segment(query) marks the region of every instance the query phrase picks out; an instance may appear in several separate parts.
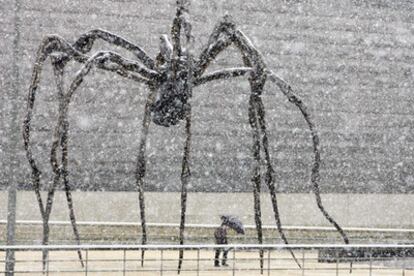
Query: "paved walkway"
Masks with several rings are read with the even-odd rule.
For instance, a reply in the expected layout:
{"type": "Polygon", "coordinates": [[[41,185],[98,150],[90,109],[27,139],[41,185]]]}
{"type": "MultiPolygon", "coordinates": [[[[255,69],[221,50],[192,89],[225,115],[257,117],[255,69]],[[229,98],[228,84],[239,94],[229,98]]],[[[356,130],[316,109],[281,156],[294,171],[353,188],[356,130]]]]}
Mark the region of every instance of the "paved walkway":
{"type": "MultiPolygon", "coordinates": [[[[161,251],[147,251],[145,264],[142,269],[139,261],[140,255],[139,251],[91,251],[87,252],[87,273],[81,266],[77,258],[76,252],[50,252],[49,275],[73,276],[78,275],[100,275],[104,276],[125,275],[153,276],[158,275],[176,275],[178,251],[163,251],[161,256],[161,251]]],[[[354,264],[352,274],[350,274],[350,264],[338,264],[339,271],[336,264],[317,263],[317,252],[305,252],[305,271],[299,270],[298,266],[294,263],[288,252],[272,252],[270,263],[267,258],[269,253],[265,252],[264,275],[297,276],[301,275],[310,276],[340,275],[365,276],[414,276],[414,270],[403,270],[401,264],[397,265],[373,263],[371,272],[367,263],[360,263],[354,264]],[[270,264],[271,270],[267,270],[270,264]]],[[[215,275],[219,276],[230,275],[246,276],[255,275],[260,275],[258,257],[258,252],[243,252],[229,253],[229,267],[214,268],[212,259],[213,251],[190,252],[186,251],[184,257],[183,269],[180,275],[215,275]]],[[[42,275],[41,252],[16,252],[16,275],[42,275]]],[[[297,256],[302,261],[302,253],[298,251],[297,256]]],[[[4,261],[4,253],[0,253],[0,258],[4,261]]],[[[82,252],[85,259],[86,259],[86,252],[82,252]]],[[[3,263],[1,268],[5,268],[3,263]]]]}

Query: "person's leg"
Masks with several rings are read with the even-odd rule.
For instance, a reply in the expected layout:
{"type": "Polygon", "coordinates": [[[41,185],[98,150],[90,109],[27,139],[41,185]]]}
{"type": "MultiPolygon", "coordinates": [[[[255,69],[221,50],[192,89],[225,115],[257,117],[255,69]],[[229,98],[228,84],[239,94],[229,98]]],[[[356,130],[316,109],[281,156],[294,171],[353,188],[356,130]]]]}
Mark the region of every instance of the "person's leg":
{"type": "Polygon", "coordinates": [[[217,249],[216,248],[215,253],[214,266],[218,267],[219,265],[220,267],[219,261],[220,251],[221,250],[217,249]]]}
{"type": "Polygon", "coordinates": [[[229,249],[225,249],[223,250],[223,254],[222,265],[224,266],[228,266],[227,262],[226,264],[227,260],[227,256],[229,249]]]}

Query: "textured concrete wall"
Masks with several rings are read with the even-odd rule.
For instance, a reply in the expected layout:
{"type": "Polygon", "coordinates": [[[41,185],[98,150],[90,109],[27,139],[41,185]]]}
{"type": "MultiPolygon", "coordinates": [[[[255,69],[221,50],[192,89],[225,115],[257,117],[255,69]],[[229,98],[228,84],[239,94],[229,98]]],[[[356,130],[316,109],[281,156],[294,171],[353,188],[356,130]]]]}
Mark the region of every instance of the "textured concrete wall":
{"type": "MultiPolygon", "coordinates": [[[[356,1],[224,1],[193,1],[191,9],[197,50],[205,43],[214,25],[226,12],[231,13],[241,29],[263,54],[269,67],[292,84],[312,112],[321,137],[323,163],[321,183],[322,192],[348,192],[411,193],[414,189],[413,167],[413,92],[414,4],[408,0],[386,1],[378,0],[356,1]]],[[[151,56],[156,56],[160,34],[168,33],[175,12],[173,0],[164,1],[97,1],[2,0],[0,7],[0,182],[2,188],[13,182],[29,188],[29,171],[22,146],[21,125],[33,62],[38,45],[45,34],[56,33],[71,42],[88,30],[98,27],[117,33],[144,47],[151,56]]],[[[82,189],[126,190],[135,188],[133,175],[145,97],[148,91],[145,87],[117,76],[94,70],[78,91],[70,108],[70,164],[72,185],[82,189]]],[[[192,100],[194,110],[191,191],[250,191],[251,153],[251,134],[247,119],[248,82],[240,79],[201,87],[195,91],[192,100]]],[[[300,113],[286,101],[277,89],[268,84],[264,97],[267,111],[273,162],[275,166],[279,192],[305,192],[310,190],[309,179],[312,148],[308,131],[300,113]]],[[[182,125],[168,129],[151,127],[148,154],[147,190],[178,191],[180,186],[179,182],[184,130],[182,125]]],[[[51,178],[49,159],[51,133],[56,117],[56,96],[51,67],[46,65],[35,109],[33,143],[43,171],[42,183],[48,183],[51,178]]],[[[241,59],[233,49],[220,56],[213,68],[240,65],[241,59]]],[[[93,50],[112,49],[130,57],[125,51],[99,42],[93,50]]],[[[73,63],[68,70],[67,85],[74,72],[81,66],[73,63]]]]}
{"type": "MultiPolygon", "coordinates": [[[[401,228],[410,229],[414,228],[414,216],[412,211],[414,207],[413,195],[362,194],[328,194],[323,196],[324,206],[342,227],[393,228],[397,229],[401,228]]],[[[75,192],[73,198],[78,221],[107,222],[128,222],[139,223],[139,209],[137,193],[116,192],[75,192]]],[[[215,225],[220,223],[220,215],[231,214],[238,216],[246,225],[255,225],[254,218],[253,197],[252,193],[190,193],[188,197],[187,218],[185,223],[194,224],[211,224],[215,225]]],[[[284,226],[332,226],[323,216],[317,207],[312,194],[283,194],[278,197],[281,219],[284,226]]],[[[180,193],[150,192],[146,194],[146,217],[148,222],[178,224],[180,220],[180,193]]],[[[18,220],[41,220],[34,192],[19,192],[16,216],[18,220]]],[[[68,209],[64,193],[60,191],[56,197],[51,217],[51,221],[69,221],[68,209]]],[[[275,225],[274,216],[269,195],[262,193],[262,220],[265,225],[275,225]]],[[[0,191],[0,220],[5,219],[6,215],[7,194],[0,191]]]]}

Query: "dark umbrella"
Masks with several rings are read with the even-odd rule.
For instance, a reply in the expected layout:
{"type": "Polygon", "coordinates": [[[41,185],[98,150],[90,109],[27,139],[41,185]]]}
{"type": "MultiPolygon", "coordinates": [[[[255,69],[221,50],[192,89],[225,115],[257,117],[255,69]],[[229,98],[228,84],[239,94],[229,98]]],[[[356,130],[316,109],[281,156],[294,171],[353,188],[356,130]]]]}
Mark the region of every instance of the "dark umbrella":
{"type": "Polygon", "coordinates": [[[239,234],[245,234],[244,228],[243,224],[237,217],[229,215],[222,215],[221,218],[223,224],[228,226],[239,234]]]}

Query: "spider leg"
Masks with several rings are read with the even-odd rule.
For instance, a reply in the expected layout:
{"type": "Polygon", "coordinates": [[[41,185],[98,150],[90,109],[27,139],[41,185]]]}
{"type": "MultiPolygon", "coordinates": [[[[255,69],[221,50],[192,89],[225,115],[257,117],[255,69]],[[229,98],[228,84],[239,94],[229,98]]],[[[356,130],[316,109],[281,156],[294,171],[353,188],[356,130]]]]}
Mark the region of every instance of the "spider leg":
{"type": "MultiPolygon", "coordinates": [[[[226,17],[223,22],[216,27],[210,39],[209,43],[202,52],[195,75],[199,79],[203,79],[199,77],[205,70],[211,61],[224,49],[231,44],[230,41],[234,41],[237,47],[241,50],[242,54],[250,59],[255,68],[252,68],[256,77],[254,75],[250,77],[256,78],[257,90],[259,96],[260,94],[260,89],[263,85],[260,84],[260,78],[265,79],[267,74],[270,77],[271,81],[277,84],[282,91],[289,99],[293,103],[300,109],[307,123],[312,134],[312,138],[314,146],[315,159],[312,171],[311,180],[313,184],[313,190],[315,194],[318,207],[327,220],[335,227],[342,237],[345,243],[349,243],[349,239],[339,225],[327,212],[324,208],[321,200],[319,188],[319,170],[320,162],[319,139],[313,123],[302,101],[297,98],[288,84],[278,77],[271,73],[266,72],[266,69],[262,60],[261,55],[252,45],[246,36],[241,32],[235,29],[226,17]],[[227,33],[227,40],[225,35],[219,33],[227,33]]],[[[267,181],[270,191],[270,186],[274,186],[273,182],[273,178],[268,176],[273,175],[273,169],[268,166],[266,176],[267,181]]],[[[276,204],[273,204],[274,207],[275,217],[278,217],[276,204]]],[[[271,163],[265,152],[267,165],[271,163]]],[[[280,233],[282,228],[278,227],[280,233]]],[[[263,132],[265,129],[261,127],[263,132]]],[[[264,132],[263,137],[266,136],[264,132]]]]}
{"type": "MultiPolygon", "coordinates": [[[[137,160],[136,171],[135,176],[139,194],[140,217],[141,221],[142,240],[141,241],[142,245],[145,245],[147,241],[147,233],[145,215],[145,209],[144,186],[144,180],[146,169],[146,164],[145,155],[147,139],[149,128],[151,121],[150,110],[150,106],[154,100],[155,96],[155,89],[151,86],[151,91],[147,99],[144,111],[144,118],[142,124],[142,128],[139,147],[137,160]]],[[[146,250],[142,249],[141,254],[141,267],[144,263],[144,256],[146,250]]]]}
{"type": "MultiPolygon", "coordinates": [[[[42,244],[47,246],[49,239],[49,223],[50,212],[53,202],[55,189],[60,179],[60,170],[59,165],[57,159],[57,151],[59,143],[60,135],[60,123],[63,116],[59,115],[58,121],[53,133],[52,144],[50,156],[50,161],[53,173],[53,180],[51,185],[48,190],[46,203],[46,207],[41,206],[42,213],[43,227],[43,233],[42,244]]],[[[63,95],[62,80],[62,76],[57,68],[56,59],[52,57],[52,63],[54,71],[56,83],[57,84],[59,100],[59,114],[61,113],[63,95]]],[[[43,271],[46,269],[46,264],[48,256],[48,250],[42,250],[43,271]]]]}
{"type": "MultiPolygon", "coordinates": [[[[85,58],[84,56],[77,53],[64,40],[57,36],[52,35],[45,38],[42,42],[37,53],[36,61],[33,72],[27,103],[27,111],[23,126],[23,136],[26,153],[32,172],[32,181],[42,217],[43,221],[43,244],[47,244],[49,232],[48,222],[53,199],[54,191],[57,183],[60,177],[57,166],[56,158],[54,158],[59,141],[58,135],[60,134],[55,131],[51,154],[51,162],[54,175],[53,183],[49,190],[46,205],[44,206],[40,192],[40,178],[41,172],[38,168],[33,157],[30,141],[30,127],[36,93],[43,65],[45,60],[54,53],[61,53],[63,52],[75,57],[78,61],[82,62],[85,58]]],[[[57,82],[59,93],[63,93],[59,85],[60,81],[58,76],[56,73],[56,67],[55,58],[52,61],[57,82]]],[[[43,264],[45,268],[45,261],[47,257],[47,252],[43,252],[43,264]]]]}
{"type": "Polygon", "coordinates": [[[220,53],[233,43],[232,41],[225,31],[229,26],[232,26],[227,17],[225,17],[223,21],[216,25],[212,33],[209,38],[207,45],[203,49],[200,55],[199,60],[195,63],[194,70],[194,78],[197,80],[205,71],[209,65],[217,56],[220,53]]]}
{"type": "MultiPolygon", "coordinates": [[[[66,104],[69,105],[70,99],[78,87],[83,81],[83,79],[89,72],[93,66],[116,72],[122,75],[127,75],[130,70],[134,70],[138,73],[142,73],[140,65],[127,61],[118,54],[111,52],[102,51],[97,53],[90,58],[76,75],[70,86],[66,96],[68,98],[66,104]]],[[[139,193],[139,198],[142,232],[142,244],[146,244],[147,237],[146,236],[145,214],[144,187],[143,178],[145,174],[145,150],[146,142],[150,120],[149,106],[154,98],[154,90],[152,89],[146,104],[143,125],[143,132],[138,156],[136,177],[139,193]]],[[[141,257],[141,265],[144,265],[144,250],[142,250],[141,257]]],[[[151,78],[155,80],[156,74],[151,78]]]]}
{"type": "Polygon", "coordinates": [[[314,164],[312,169],[311,180],[313,187],[313,191],[315,195],[317,204],[318,207],[326,219],[335,227],[342,237],[345,243],[345,244],[349,244],[349,239],[346,234],[336,221],[334,220],[324,208],[320,194],[319,181],[320,178],[319,169],[321,161],[320,155],[319,144],[319,137],[317,131],[309,113],[306,107],[300,98],[295,95],[290,85],[288,84],[282,79],[269,70],[268,75],[270,80],[277,85],[284,95],[288,98],[290,102],[297,106],[303,115],[307,123],[312,136],[314,156],[314,164]]]}
{"type": "MultiPolygon", "coordinates": [[[[26,115],[23,124],[23,137],[26,154],[28,160],[32,171],[32,180],[42,216],[44,216],[44,207],[40,193],[40,178],[41,172],[36,163],[33,157],[32,148],[30,141],[31,120],[33,115],[33,110],[37,91],[40,80],[41,74],[45,60],[54,53],[65,53],[65,62],[69,58],[73,58],[77,61],[83,63],[87,61],[89,57],[81,53],[75,49],[61,37],[54,35],[48,35],[42,42],[37,53],[28,94],[26,115]]],[[[152,80],[134,75],[129,71],[121,70],[116,72],[124,77],[128,77],[137,81],[148,82],[152,80]]],[[[158,74],[154,71],[149,70],[150,74],[145,74],[151,78],[158,74]]],[[[103,65],[99,68],[106,69],[103,65]]]]}
{"type": "MultiPolygon", "coordinates": [[[[194,81],[193,76],[193,59],[192,55],[193,37],[191,33],[192,27],[189,20],[189,16],[188,7],[190,3],[186,0],[177,0],[177,8],[176,15],[174,19],[171,31],[173,51],[172,56],[172,74],[177,74],[178,59],[185,57],[187,61],[186,64],[189,71],[187,82],[186,92],[191,95],[194,81]],[[185,37],[181,41],[181,33],[182,31],[185,37]]],[[[185,114],[186,123],[185,128],[186,137],[182,162],[181,183],[181,205],[180,228],[179,233],[180,245],[184,245],[185,218],[186,214],[187,194],[187,189],[191,174],[190,169],[190,163],[189,161],[190,157],[191,135],[191,106],[188,104],[185,114]]],[[[179,253],[179,257],[177,273],[180,274],[183,260],[184,251],[180,248],[179,253]]]]}
{"type": "MultiPolygon", "coordinates": [[[[61,140],[62,162],[62,167],[61,171],[63,178],[64,187],[69,211],[69,216],[73,231],[77,244],[80,245],[80,237],[79,232],[77,227],[73,201],[72,196],[70,189],[68,175],[68,137],[69,123],[67,117],[63,123],[63,131],[61,140]]],[[[79,260],[80,260],[82,267],[84,267],[84,265],[81,250],[77,250],[79,260]]]]}
{"type": "MultiPolygon", "coordinates": [[[[254,210],[257,235],[259,244],[263,244],[263,234],[261,216],[260,194],[261,178],[260,169],[261,159],[260,130],[258,126],[255,103],[257,96],[261,95],[265,80],[262,76],[262,71],[265,66],[259,54],[253,51],[247,46],[242,43],[237,37],[227,30],[228,28],[233,29],[234,25],[226,19],[222,26],[224,27],[223,31],[240,51],[242,55],[244,64],[246,68],[229,69],[211,73],[203,77],[207,80],[215,78],[219,79],[224,78],[240,76],[249,73],[249,81],[251,89],[251,96],[249,102],[249,120],[253,133],[253,153],[255,164],[252,180],[254,199],[254,210]]],[[[217,49],[212,55],[216,55],[230,45],[226,40],[218,43],[218,46],[209,49],[217,49]]],[[[261,274],[263,274],[264,256],[263,250],[259,250],[259,254],[261,274]]],[[[201,66],[207,66],[213,56],[208,54],[209,58],[204,59],[208,62],[201,66]]],[[[202,80],[203,78],[198,78],[202,80]]]]}
{"type": "Polygon", "coordinates": [[[150,58],[148,54],[141,48],[125,39],[108,31],[100,29],[95,29],[81,35],[79,38],[72,46],[79,51],[85,54],[91,50],[95,41],[99,39],[103,40],[113,45],[121,47],[130,51],[145,65],[150,69],[154,69],[155,65],[154,60],[150,58]]]}
{"type": "Polygon", "coordinates": [[[79,54],[67,43],[62,38],[52,35],[45,38],[42,42],[37,53],[27,100],[27,110],[23,125],[23,134],[24,146],[26,151],[26,155],[30,165],[32,173],[31,177],[41,214],[43,219],[45,218],[45,209],[40,192],[40,178],[41,172],[36,163],[35,159],[33,158],[32,147],[30,141],[31,120],[33,115],[33,111],[37,89],[39,83],[43,65],[46,59],[53,53],[66,53],[71,56],[74,56],[76,60],[82,62],[86,61],[87,57],[79,53],[79,54]]]}
{"type": "MultiPolygon", "coordinates": [[[[71,84],[66,94],[65,107],[67,112],[71,97],[76,90],[83,81],[84,77],[88,74],[93,66],[106,69],[111,71],[115,71],[123,75],[128,74],[128,70],[136,68],[134,64],[131,68],[131,64],[125,61],[122,57],[115,53],[111,52],[102,51],[95,54],[90,58],[88,60],[78,72],[71,84]]],[[[145,209],[143,179],[145,172],[145,152],[146,142],[150,121],[150,116],[149,107],[154,98],[154,90],[150,85],[151,91],[145,107],[143,125],[143,131],[139,149],[136,173],[136,179],[138,187],[142,232],[142,244],[146,244],[147,237],[146,236],[145,209]]],[[[143,265],[144,259],[144,250],[142,250],[141,261],[141,265],[143,265]]]]}
{"type": "MultiPolygon", "coordinates": [[[[73,204],[68,184],[67,173],[67,138],[68,124],[65,109],[65,99],[63,89],[63,80],[64,64],[59,61],[62,60],[61,54],[56,54],[51,57],[56,83],[58,89],[59,107],[59,112],[58,121],[53,134],[50,163],[51,161],[52,170],[54,175],[52,184],[48,191],[46,205],[43,220],[43,244],[47,246],[49,239],[49,225],[48,225],[56,187],[63,175],[63,180],[65,188],[65,192],[68,204],[70,219],[73,230],[77,243],[80,244],[80,240],[73,208],[73,204]],[[61,145],[62,160],[61,164],[58,163],[57,156],[57,152],[59,144],[61,145]]],[[[48,256],[48,251],[43,249],[43,269],[45,269],[48,256]]],[[[84,266],[81,251],[77,250],[82,267],[84,266]]]]}
{"type": "MultiPolygon", "coordinates": [[[[63,180],[70,213],[70,217],[75,236],[77,238],[77,242],[80,243],[79,234],[76,227],[75,216],[73,208],[73,203],[69,187],[67,176],[67,130],[68,126],[67,115],[70,100],[74,92],[83,80],[83,78],[89,71],[94,63],[97,67],[112,71],[115,71],[124,76],[128,74],[130,70],[134,70],[138,73],[142,73],[140,65],[124,59],[120,56],[111,52],[99,52],[89,59],[75,77],[66,95],[63,95],[62,91],[60,91],[60,102],[58,123],[54,135],[51,156],[51,163],[55,175],[52,187],[49,191],[44,220],[44,235],[43,242],[47,245],[48,237],[48,233],[49,229],[47,225],[52,207],[54,192],[61,175],[63,174],[63,180]],[[57,146],[60,139],[62,152],[62,164],[60,168],[56,159],[57,146]],[[61,131],[66,129],[66,133],[61,131]]],[[[60,71],[56,69],[55,70],[56,78],[61,80],[63,72],[56,73],[60,71]]],[[[58,86],[61,90],[62,88],[61,82],[58,81],[58,86]]],[[[79,250],[78,254],[81,259],[81,254],[79,250]]],[[[46,258],[46,252],[44,255],[44,261],[46,258]]]]}
{"type": "MultiPolygon", "coordinates": [[[[254,207],[255,221],[259,244],[263,243],[263,234],[261,218],[260,195],[261,176],[260,175],[260,131],[258,127],[256,112],[254,102],[255,96],[260,95],[262,91],[266,78],[263,73],[265,65],[261,58],[260,54],[256,51],[249,41],[244,38],[235,28],[234,24],[227,15],[223,21],[216,26],[206,46],[202,51],[200,58],[196,64],[194,72],[195,83],[203,83],[212,80],[239,76],[251,73],[249,79],[252,93],[249,105],[249,121],[253,131],[253,152],[255,164],[252,180],[254,200],[254,207]],[[247,68],[239,68],[217,71],[202,77],[201,76],[205,71],[210,63],[215,59],[218,54],[232,44],[234,44],[239,50],[243,57],[244,64],[247,68]]],[[[259,251],[261,272],[263,274],[263,259],[264,253],[262,249],[259,251]]]]}
{"type": "MultiPolygon", "coordinates": [[[[27,100],[27,109],[23,124],[23,137],[26,154],[32,173],[31,177],[32,179],[32,183],[34,187],[37,200],[38,201],[42,217],[44,217],[44,207],[40,192],[40,179],[41,171],[37,165],[35,160],[33,157],[32,147],[30,142],[31,120],[33,116],[33,110],[37,91],[40,80],[44,62],[52,53],[64,53],[66,56],[65,61],[73,58],[77,61],[83,63],[87,61],[89,57],[81,53],[75,49],[61,37],[54,35],[48,35],[42,42],[37,52],[30,85],[27,100]]],[[[119,71],[117,73],[133,79],[137,81],[152,81],[145,78],[139,77],[130,72],[119,71]]]]}
{"type": "MultiPolygon", "coordinates": [[[[58,164],[56,156],[57,148],[59,144],[61,132],[61,124],[58,123],[57,130],[55,129],[51,153],[51,163],[54,174],[53,183],[49,190],[45,207],[40,192],[40,178],[41,172],[37,165],[33,156],[30,140],[31,123],[36,94],[44,62],[49,57],[56,55],[52,59],[55,74],[59,91],[62,92],[61,77],[58,71],[62,69],[67,61],[73,58],[77,61],[83,63],[87,61],[89,57],[81,53],[75,49],[61,37],[54,35],[49,35],[42,42],[37,53],[27,100],[27,109],[25,118],[23,124],[23,135],[24,145],[32,173],[31,177],[39,207],[43,221],[44,231],[43,243],[47,244],[49,230],[48,223],[53,201],[54,191],[61,175],[61,169],[58,164]],[[62,67],[57,71],[56,64],[60,62],[62,67]]],[[[153,82],[158,73],[136,63],[123,58],[114,56],[117,60],[119,68],[99,63],[98,67],[105,70],[114,71],[120,75],[134,80],[143,82],[148,84],[153,82]],[[145,78],[138,74],[146,75],[152,79],[145,78]]],[[[79,237],[75,220],[70,192],[67,185],[65,185],[66,192],[72,225],[76,238],[79,244],[79,237]]],[[[45,252],[44,259],[48,256],[45,252]]],[[[62,106],[58,110],[63,111],[62,106]]],[[[60,122],[64,121],[62,116],[60,122]]],[[[61,100],[61,104],[65,101],[61,100]]],[[[80,259],[82,254],[79,254],[80,259]]]]}
{"type": "MultiPolygon", "coordinates": [[[[264,124],[264,113],[260,113],[260,104],[262,101],[260,96],[262,93],[266,78],[260,77],[260,74],[264,67],[264,62],[260,62],[255,67],[258,71],[254,71],[250,76],[249,80],[252,92],[250,99],[251,117],[256,123],[251,124],[255,132],[257,132],[256,136],[257,142],[260,146],[260,137],[262,137],[262,144],[265,155],[265,163],[267,166],[267,171],[265,179],[265,182],[269,189],[275,220],[279,234],[285,244],[289,243],[283,231],[277,201],[276,191],[273,178],[268,178],[269,170],[273,171],[270,161],[270,157],[268,153],[268,144],[266,130],[263,126],[262,121],[264,124]],[[259,116],[263,114],[262,118],[259,116]]],[[[260,59],[260,54],[252,45],[246,47],[252,48],[252,53],[249,58],[248,53],[242,51],[243,60],[245,65],[254,68],[253,63],[260,59]]],[[[262,232],[261,225],[257,228],[259,244],[263,242],[261,238],[262,232]]],[[[261,274],[263,274],[263,251],[259,251],[260,257],[261,274]]],[[[298,266],[300,268],[302,268],[292,250],[289,250],[292,257],[298,266]]],[[[260,147],[257,153],[259,162],[260,162],[260,147]]],[[[260,211],[260,201],[259,206],[254,209],[260,211]]],[[[247,38],[246,39],[246,44],[250,44],[247,38]]],[[[260,187],[260,178],[257,185],[260,187]]],[[[258,168],[260,171],[260,164],[258,164],[258,168]]]]}
{"type": "MultiPolygon", "coordinates": [[[[78,245],[80,245],[80,237],[76,222],[72,196],[70,189],[68,175],[68,139],[69,123],[67,115],[67,106],[65,109],[65,98],[63,92],[63,83],[64,63],[59,63],[60,60],[57,60],[54,69],[57,81],[59,92],[62,96],[60,100],[62,102],[63,108],[59,113],[63,115],[63,119],[61,125],[60,148],[61,146],[61,165],[60,174],[62,175],[65,192],[66,197],[69,211],[69,216],[75,238],[78,245]]],[[[84,265],[81,250],[77,250],[78,255],[82,268],[84,265]]],[[[51,206],[47,213],[50,214],[51,206]]]]}
{"type": "MultiPolygon", "coordinates": [[[[180,231],[179,235],[180,239],[180,245],[184,244],[185,215],[186,211],[187,193],[187,188],[191,174],[189,164],[190,153],[191,137],[191,107],[186,113],[186,127],[185,125],[186,139],[184,149],[184,153],[183,157],[182,166],[181,181],[182,185],[181,196],[181,214],[180,231]]],[[[180,272],[183,260],[183,256],[184,252],[181,248],[179,252],[178,275],[180,272]]]]}
{"type": "MultiPolygon", "coordinates": [[[[265,157],[265,163],[266,169],[265,182],[266,182],[270,192],[272,205],[275,216],[276,225],[280,236],[285,244],[288,244],[288,241],[282,229],[282,224],[280,219],[280,215],[277,202],[276,188],[274,182],[274,170],[272,166],[270,158],[267,133],[265,121],[265,112],[262,100],[260,97],[256,97],[254,104],[257,118],[261,132],[262,141],[263,149],[265,157]]],[[[302,268],[294,253],[290,250],[291,255],[299,267],[302,268]]]]}
{"type": "MultiPolygon", "coordinates": [[[[254,114],[254,119],[251,114],[249,119],[258,120],[257,110],[257,102],[261,95],[266,81],[266,67],[261,55],[246,36],[241,31],[237,30],[230,17],[226,16],[223,21],[216,26],[209,40],[209,42],[203,50],[194,72],[195,79],[199,81],[203,79],[201,76],[205,71],[210,63],[215,59],[218,54],[232,44],[236,46],[242,54],[244,65],[250,68],[251,73],[249,79],[252,94],[251,99],[252,111],[249,113],[254,114]]],[[[289,244],[285,236],[281,225],[279,213],[277,205],[276,192],[274,187],[273,178],[266,177],[266,183],[271,194],[272,206],[278,231],[285,244],[289,244]]],[[[225,77],[237,76],[250,70],[245,70],[239,70],[240,74],[232,74],[235,70],[231,70],[224,74],[220,73],[210,74],[216,76],[224,75],[225,77]]],[[[257,122],[251,124],[252,128],[263,136],[257,122]]],[[[262,229],[257,227],[259,243],[262,235],[262,229]]],[[[300,268],[300,265],[295,256],[292,250],[290,250],[292,256],[300,268]]],[[[260,261],[262,267],[264,253],[260,252],[260,261]]],[[[255,212],[259,211],[255,203],[255,212]]],[[[267,148],[267,145],[262,146],[267,148]]],[[[253,183],[254,187],[257,184],[253,183]]]]}
{"type": "MultiPolygon", "coordinates": [[[[184,148],[184,152],[182,162],[181,183],[182,187],[181,194],[181,208],[180,229],[179,233],[180,245],[184,245],[184,238],[185,222],[187,199],[187,189],[191,174],[190,167],[190,158],[191,136],[191,107],[192,106],[188,105],[185,116],[186,122],[185,128],[186,138],[184,148]]],[[[183,249],[180,249],[179,253],[178,272],[179,275],[181,270],[182,265],[184,252],[183,249]]],[[[187,48],[188,61],[187,65],[190,67],[190,71],[192,72],[193,66],[191,53],[191,49],[187,48]]],[[[193,82],[192,73],[190,73],[188,83],[187,89],[190,95],[192,94],[193,82]]],[[[189,45],[190,36],[187,36],[187,43],[184,45],[189,45]]]]}
{"type": "Polygon", "coordinates": [[[231,68],[222,70],[218,70],[211,73],[209,73],[200,77],[195,80],[193,85],[196,86],[215,80],[224,80],[229,79],[235,77],[244,76],[248,74],[252,73],[252,68],[248,67],[240,67],[238,68],[231,68]]]}
{"type": "MultiPolygon", "coordinates": [[[[257,119],[255,104],[255,100],[253,95],[251,95],[249,101],[248,116],[249,114],[249,122],[252,128],[253,134],[253,149],[254,165],[252,181],[253,185],[254,205],[254,209],[255,221],[259,244],[263,243],[262,225],[261,216],[260,191],[261,189],[261,176],[260,172],[261,158],[260,153],[261,149],[260,140],[260,136],[257,119]]],[[[259,251],[260,260],[260,264],[261,274],[263,274],[263,258],[264,254],[263,249],[259,251]]]]}

